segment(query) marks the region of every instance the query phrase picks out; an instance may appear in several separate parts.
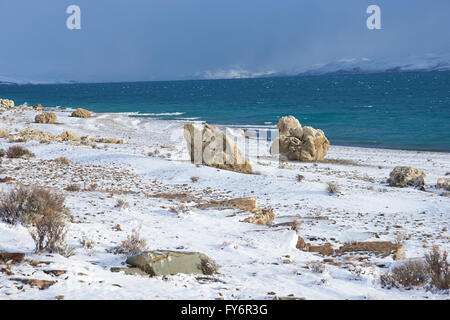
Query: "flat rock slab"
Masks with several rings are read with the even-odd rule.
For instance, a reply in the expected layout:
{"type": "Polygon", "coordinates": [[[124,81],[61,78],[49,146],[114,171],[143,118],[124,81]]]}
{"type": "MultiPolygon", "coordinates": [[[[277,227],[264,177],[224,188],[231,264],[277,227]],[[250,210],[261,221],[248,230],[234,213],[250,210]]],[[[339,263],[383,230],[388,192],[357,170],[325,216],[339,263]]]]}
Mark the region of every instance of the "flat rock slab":
{"type": "Polygon", "coordinates": [[[17,281],[30,285],[30,286],[39,288],[41,290],[45,289],[49,287],[55,283],[55,281],[46,280],[30,279],[14,278],[10,279],[13,281],[17,281]]]}
{"type": "Polygon", "coordinates": [[[148,276],[148,274],[142,270],[138,268],[134,267],[113,267],[109,269],[111,270],[109,271],[118,273],[122,272],[126,275],[133,275],[148,276]]]}
{"type": "Polygon", "coordinates": [[[14,253],[0,252],[0,262],[2,261],[6,263],[14,263],[14,264],[22,262],[24,260],[25,254],[23,253],[14,253]]]}
{"type": "Polygon", "coordinates": [[[151,276],[171,275],[180,273],[191,274],[211,274],[210,270],[214,262],[211,260],[204,254],[196,252],[186,252],[163,250],[165,251],[150,251],[141,253],[141,254],[130,257],[125,261],[130,265],[143,271],[151,276]]]}

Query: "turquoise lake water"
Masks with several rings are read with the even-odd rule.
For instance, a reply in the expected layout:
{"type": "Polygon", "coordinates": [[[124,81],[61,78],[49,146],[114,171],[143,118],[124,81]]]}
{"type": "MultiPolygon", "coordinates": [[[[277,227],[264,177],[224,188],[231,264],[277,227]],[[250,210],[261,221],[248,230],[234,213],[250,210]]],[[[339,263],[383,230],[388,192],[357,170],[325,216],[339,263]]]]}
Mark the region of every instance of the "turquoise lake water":
{"type": "Polygon", "coordinates": [[[252,79],[176,81],[95,84],[23,85],[0,85],[0,98],[14,99],[17,104],[27,103],[31,105],[38,103],[51,107],[57,106],[74,108],[81,107],[97,112],[136,112],[142,116],[162,119],[191,120],[203,120],[213,124],[245,126],[274,126],[280,117],[293,114],[302,124],[323,129],[332,144],[341,145],[439,151],[450,152],[450,72],[430,72],[426,73],[396,73],[353,75],[333,75],[252,79]]]}

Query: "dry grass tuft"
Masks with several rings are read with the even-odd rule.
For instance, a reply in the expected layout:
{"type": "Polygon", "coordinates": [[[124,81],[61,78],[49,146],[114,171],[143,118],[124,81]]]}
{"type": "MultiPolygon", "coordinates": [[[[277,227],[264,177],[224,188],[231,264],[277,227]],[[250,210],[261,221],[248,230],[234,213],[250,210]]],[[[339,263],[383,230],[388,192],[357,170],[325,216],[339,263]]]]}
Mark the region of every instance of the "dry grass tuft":
{"type": "Polygon", "coordinates": [[[9,147],[6,153],[8,157],[9,158],[13,158],[34,157],[35,155],[27,149],[21,146],[13,146],[9,147]]]}
{"type": "Polygon", "coordinates": [[[431,285],[435,288],[439,290],[448,290],[450,287],[450,265],[447,259],[449,254],[444,250],[442,254],[438,246],[433,246],[432,251],[425,255],[425,260],[428,266],[428,270],[429,276],[431,280],[431,285]]]}
{"type": "Polygon", "coordinates": [[[140,230],[133,229],[131,234],[129,235],[128,236],[126,240],[122,241],[120,245],[113,249],[114,254],[135,255],[147,250],[147,244],[146,240],[141,238],[139,231],[140,230]]]}
{"type": "Polygon", "coordinates": [[[126,209],[130,207],[130,204],[124,200],[120,199],[118,199],[117,202],[114,207],[117,208],[122,209],[126,209]]]}
{"type": "Polygon", "coordinates": [[[341,190],[338,184],[331,182],[327,182],[327,192],[332,195],[339,195],[341,192],[341,190]]]}
{"type": "Polygon", "coordinates": [[[446,251],[441,252],[438,246],[433,246],[433,249],[427,254],[426,254],[423,262],[415,261],[409,261],[401,265],[394,268],[391,272],[387,272],[381,275],[380,278],[381,286],[389,288],[403,288],[410,289],[414,287],[423,287],[428,284],[427,289],[432,290],[448,290],[450,287],[450,265],[447,260],[448,256],[446,251]]]}
{"type": "Polygon", "coordinates": [[[59,164],[66,165],[72,165],[72,162],[66,157],[59,157],[52,160],[53,161],[59,164]]]}
{"type": "Polygon", "coordinates": [[[78,184],[71,184],[67,186],[63,189],[70,192],[77,192],[81,190],[81,186],[78,184]]]}
{"type": "Polygon", "coordinates": [[[209,259],[205,259],[201,260],[201,268],[204,275],[210,275],[217,274],[220,267],[216,262],[208,258],[209,259]]]}
{"type": "Polygon", "coordinates": [[[299,174],[297,174],[296,177],[297,182],[302,182],[305,178],[303,175],[299,174]]]}

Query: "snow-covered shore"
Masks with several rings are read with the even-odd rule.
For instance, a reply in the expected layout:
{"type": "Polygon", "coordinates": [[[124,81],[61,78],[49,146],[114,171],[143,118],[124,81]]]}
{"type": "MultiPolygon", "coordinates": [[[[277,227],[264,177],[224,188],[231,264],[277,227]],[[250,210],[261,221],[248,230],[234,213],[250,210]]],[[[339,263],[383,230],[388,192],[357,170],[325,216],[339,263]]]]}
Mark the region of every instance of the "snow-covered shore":
{"type": "MultiPolygon", "coordinates": [[[[335,248],[352,241],[402,241],[408,258],[422,257],[435,244],[450,252],[449,237],[450,198],[442,195],[443,191],[435,188],[436,180],[450,171],[450,153],[442,153],[331,146],[325,163],[308,163],[290,162],[281,166],[276,157],[250,158],[257,174],[243,174],[190,164],[181,123],[131,117],[121,114],[96,114],[90,119],[71,118],[69,111],[57,110],[57,124],[35,124],[34,119],[37,112],[28,108],[17,107],[0,113],[0,126],[12,135],[30,127],[57,135],[68,129],[80,137],[124,139],[124,144],[95,143],[95,147],[69,142],[40,143],[35,141],[18,143],[36,154],[29,160],[4,158],[0,166],[0,177],[13,177],[13,181],[0,184],[0,190],[8,190],[17,183],[52,187],[67,196],[66,204],[75,218],[70,222],[67,243],[77,249],[77,254],[69,258],[53,254],[35,254],[33,242],[25,227],[12,227],[0,221],[0,251],[24,252],[28,260],[51,261],[48,265],[32,266],[26,262],[12,266],[13,277],[0,272],[0,299],[54,299],[59,296],[69,299],[271,299],[274,295],[303,297],[310,299],[447,299],[449,293],[381,288],[378,277],[394,263],[391,256],[383,257],[370,256],[366,261],[350,260],[350,264],[335,265],[327,262],[327,258],[316,253],[302,251],[296,248],[298,235],[314,245],[329,243],[335,248]],[[151,249],[199,251],[214,259],[222,268],[214,281],[199,280],[190,274],[150,278],[110,272],[110,268],[123,265],[126,257],[108,252],[137,227],[151,249]],[[178,201],[154,195],[187,193],[206,200],[255,197],[262,208],[274,208],[275,224],[297,220],[297,233],[288,226],[269,227],[240,222],[251,213],[228,210],[191,208],[187,213],[175,213],[169,208],[179,205],[178,201]],[[392,188],[385,183],[390,171],[399,164],[423,169],[427,175],[426,191],[409,188],[392,188]],[[19,285],[13,281],[14,276],[58,281],[46,290],[19,285]],[[338,196],[327,193],[327,182],[337,182],[343,194],[338,196]],[[65,156],[74,163],[71,167],[61,167],[49,160],[65,156]],[[85,236],[95,241],[94,249],[85,249],[79,242],[85,236]],[[307,266],[314,262],[322,262],[325,270],[320,274],[307,266]],[[70,192],[63,189],[73,183],[81,184],[83,191],[70,192]],[[44,273],[49,269],[67,270],[65,274],[57,277],[44,273]],[[119,198],[130,204],[129,208],[121,209],[114,207],[119,198]],[[97,185],[94,191],[86,191],[92,183],[97,185]],[[297,182],[297,174],[305,176],[303,181],[297,182]],[[197,183],[191,180],[192,176],[199,177],[197,183]]],[[[0,138],[0,150],[12,145],[9,140],[0,138]]]]}

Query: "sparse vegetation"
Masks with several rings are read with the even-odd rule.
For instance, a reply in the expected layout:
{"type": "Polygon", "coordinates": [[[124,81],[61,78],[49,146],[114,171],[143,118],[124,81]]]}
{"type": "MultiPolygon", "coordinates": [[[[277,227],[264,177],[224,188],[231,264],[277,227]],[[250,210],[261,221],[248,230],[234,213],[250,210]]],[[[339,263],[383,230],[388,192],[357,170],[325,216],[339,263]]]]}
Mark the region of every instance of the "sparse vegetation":
{"type": "Polygon", "coordinates": [[[320,262],[313,262],[311,263],[310,263],[306,266],[314,273],[323,273],[325,270],[326,269],[324,264],[320,262]]]}
{"type": "Polygon", "coordinates": [[[337,195],[341,193],[341,189],[340,189],[339,185],[333,182],[327,182],[327,191],[328,193],[333,195],[337,195]]]}
{"type": "Polygon", "coordinates": [[[448,256],[446,251],[441,252],[437,246],[433,246],[432,251],[425,255],[424,261],[409,261],[396,267],[392,270],[381,275],[380,278],[380,282],[383,287],[392,288],[403,288],[410,289],[414,287],[422,287],[426,286],[429,290],[435,289],[440,290],[448,290],[450,287],[450,265],[447,260],[448,256]]]}
{"type": "Polygon", "coordinates": [[[133,255],[138,254],[146,250],[147,250],[147,244],[146,240],[141,238],[139,230],[133,229],[131,234],[129,235],[128,236],[126,240],[122,241],[120,245],[115,248],[114,248],[113,252],[116,254],[133,255]]]}
{"type": "Polygon", "coordinates": [[[5,157],[6,153],[7,152],[3,149],[0,149],[0,157],[5,157]]]}
{"type": "Polygon", "coordinates": [[[199,181],[200,178],[197,176],[193,176],[190,178],[193,183],[194,181],[194,183],[199,181]]]}
{"type": "Polygon", "coordinates": [[[305,178],[303,175],[299,174],[297,174],[296,177],[297,182],[302,182],[305,178]]]}
{"type": "Polygon", "coordinates": [[[444,250],[442,254],[438,246],[434,246],[431,252],[425,255],[425,259],[428,266],[428,273],[431,280],[431,285],[439,290],[446,290],[450,288],[450,265],[447,259],[449,254],[444,250]]]}
{"type": "Polygon", "coordinates": [[[7,157],[10,158],[15,158],[30,157],[34,157],[35,155],[27,149],[21,146],[12,146],[8,148],[7,153],[7,157]]]}
{"type": "Polygon", "coordinates": [[[380,276],[380,281],[382,286],[389,288],[411,288],[417,286],[423,286],[427,283],[428,277],[427,273],[427,269],[424,263],[417,261],[409,261],[405,263],[396,267],[390,272],[385,273],[380,276]]]}
{"type": "Polygon", "coordinates": [[[212,275],[218,273],[219,265],[214,261],[210,259],[205,259],[201,260],[201,267],[203,274],[208,275],[212,275]]]}
{"type": "Polygon", "coordinates": [[[80,238],[80,243],[83,248],[90,250],[94,248],[95,246],[95,241],[88,237],[84,236],[81,240],[80,238]]]}
{"type": "Polygon", "coordinates": [[[77,192],[81,190],[81,186],[78,184],[71,184],[67,186],[63,189],[70,192],[77,192]]]}
{"type": "Polygon", "coordinates": [[[73,163],[66,157],[60,157],[53,159],[53,161],[59,164],[66,165],[70,165],[73,163]]]}
{"type": "Polygon", "coordinates": [[[118,199],[117,202],[114,207],[117,208],[121,209],[125,209],[130,207],[130,204],[124,200],[122,199],[118,199]]]}
{"type": "Polygon", "coordinates": [[[27,227],[35,243],[36,248],[36,252],[46,251],[59,252],[65,246],[66,224],[66,218],[68,211],[64,205],[65,197],[61,195],[44,188],[38,187],[26,188],[22,186],[5,194],[1,194],[0,216],[1,220],[7,223],[12,224],[21,223],[27,227]]]}

